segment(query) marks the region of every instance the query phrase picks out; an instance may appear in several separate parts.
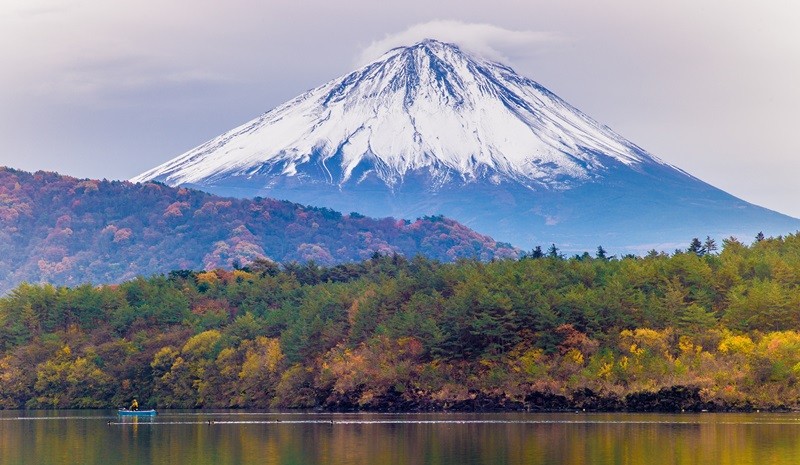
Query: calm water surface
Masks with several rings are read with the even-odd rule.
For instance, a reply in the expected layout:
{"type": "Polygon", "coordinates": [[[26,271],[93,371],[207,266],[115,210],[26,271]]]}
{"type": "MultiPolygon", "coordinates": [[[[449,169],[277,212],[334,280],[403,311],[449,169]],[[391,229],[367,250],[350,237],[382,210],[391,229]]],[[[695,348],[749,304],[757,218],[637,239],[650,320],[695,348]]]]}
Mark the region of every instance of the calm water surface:
{"type": "Polygon", "coordinates": [[[0,411],[0,464],[354,464],[372,465],[391,464],[577,464],[719,464],[800,464],[800,414],[692,414],[670,415],[632,414],[349,414],[166,411],[153,418],[121,418],[111,411],[69,411],[34,412],[0,411]]]}

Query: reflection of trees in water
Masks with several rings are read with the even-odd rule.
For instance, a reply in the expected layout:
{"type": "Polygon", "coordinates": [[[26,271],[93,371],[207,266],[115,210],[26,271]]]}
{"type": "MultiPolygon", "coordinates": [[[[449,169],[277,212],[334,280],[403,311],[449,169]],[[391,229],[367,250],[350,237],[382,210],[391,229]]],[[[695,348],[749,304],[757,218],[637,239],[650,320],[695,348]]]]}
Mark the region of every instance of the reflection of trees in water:
{"type": "MultiPolygon", "coordinates": [[[[208,416],[181,416],[182,424],[136,422],[108,425],[106,417],[59,419],[42,419],[47,416],[58,416],[58,412],[35,412],[39,420],[9,420],[16,412],[4,412],[0,424],[0,463],[97,464],[191,463],[199,465],[228,463],[245,464],[315,464],[330,463],[360,465],[413,464],[687,464],[710,463],[724,465],[755,463],[792,463],[800,454],[800,444],[795,439],[800,429],[800,423],[785,415],[735,414],[669,415],[628,414],[456,415],[333,415],[337,423],[328,423],[329,415],[256,416],[265,423],[249,424],[207,423],[208,416]],[[419,423],[343,424],[338,421],[345,418],[354,419],[445,420],[449,423],[419,423]],[[451,421],[470,418],[495,421],[505,419],[543,421],[539,423],[455,423],[451,421]],[[320,423],[290,423],[298,418],[304,421],[321,419],[320,423]]],[[[253,416],[233,414],[224,420],[253,420],[253,416]]]]}

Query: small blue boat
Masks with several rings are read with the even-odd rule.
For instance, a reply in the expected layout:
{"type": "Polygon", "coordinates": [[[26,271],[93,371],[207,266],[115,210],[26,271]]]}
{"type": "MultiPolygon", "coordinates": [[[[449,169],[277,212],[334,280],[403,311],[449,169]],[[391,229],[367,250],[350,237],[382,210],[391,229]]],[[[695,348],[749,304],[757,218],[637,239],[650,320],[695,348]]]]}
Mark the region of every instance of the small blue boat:
{"type": "Polygon", "coordinates": [[[153,416],[157,414],[156,410],[153,409],[149,410],[138,410],[118,409],[118,415],[123,416],[153,416]]]}

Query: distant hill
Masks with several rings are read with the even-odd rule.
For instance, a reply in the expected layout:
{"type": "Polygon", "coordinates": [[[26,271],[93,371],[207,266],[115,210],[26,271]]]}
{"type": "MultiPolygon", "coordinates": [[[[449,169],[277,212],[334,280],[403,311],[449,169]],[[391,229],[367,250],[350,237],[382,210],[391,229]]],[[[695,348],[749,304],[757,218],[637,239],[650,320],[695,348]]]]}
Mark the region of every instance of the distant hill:
{"type": "Polygon", "coordinates": [[[419,254],[442,261],[451,261],[461,257],[474,257],[485,260],[518,255],[518,250],[475,232],[455,221],[441,217],[428,217],[414,221],[368,218],[354,213],[347,215],[325,208],[306,207],[290,202],[258,198],[250,200],[224,198],[191,189],[169,187],[160,183],[135,184],[125,181],[101,181],[75,178],[48,172],[31,173],[0,167],[0,294],[24,281],[74,285],[85,282],[114,283],[134,277],[180,269],[208,269],[245,264],[257,258],[266,258],[278,262],[311,260],[326,265],[367,258],[375,253],[396,253],[408,256],[419,254]]]}

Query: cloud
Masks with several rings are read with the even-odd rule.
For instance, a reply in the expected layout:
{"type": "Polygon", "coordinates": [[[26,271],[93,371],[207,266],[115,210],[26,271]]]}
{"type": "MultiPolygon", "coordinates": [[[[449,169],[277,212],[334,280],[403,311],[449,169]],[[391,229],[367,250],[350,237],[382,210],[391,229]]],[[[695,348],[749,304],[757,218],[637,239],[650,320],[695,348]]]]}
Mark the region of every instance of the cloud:
{"type": "Polygon", "coordinates": [[[29,19],[37,17],[42,17],[51,15],[64,13],[74,7],[75,2],[66,0],[5,0],[6,3],[2,6],[0,6],[0,10],[5,10],[6,13],[13,14],[25,19],[29,19]]]}
{"type": "Polygon", "coordinates": [[[171,63],[162,57],[121,51],[103,53],[98,51],[87,56],[72,57],[66,62],[53,65],[53,71],[30,83],[25,87],[30,95],[57,104],[79,104],[84,107],[137,106],[145,102],[151,105],[162,105],[175,99],[187,92],[234,84],[235,80],[229,76],[182,63],[171,63]],[[142,96],[150,96],[151,100],[143,100],[142,96]]]}
{"type": "Polygon", "coordinates": [[[462,48],[489,59],[506,63],[525,58],[542,51],[545,46],[564,41],[564,37],[558,33],[526,30],[512,30],[486,23],[470,23],[454,20],[437,20],[413,25],[404,31],[387,35],[382,39],[373,42],[362,51],[358,58],[358,65],[362,65],[378,58],[390,49],[401,46],[407,46],[425,39],[433,39],[456,44],[462,48]]]}

